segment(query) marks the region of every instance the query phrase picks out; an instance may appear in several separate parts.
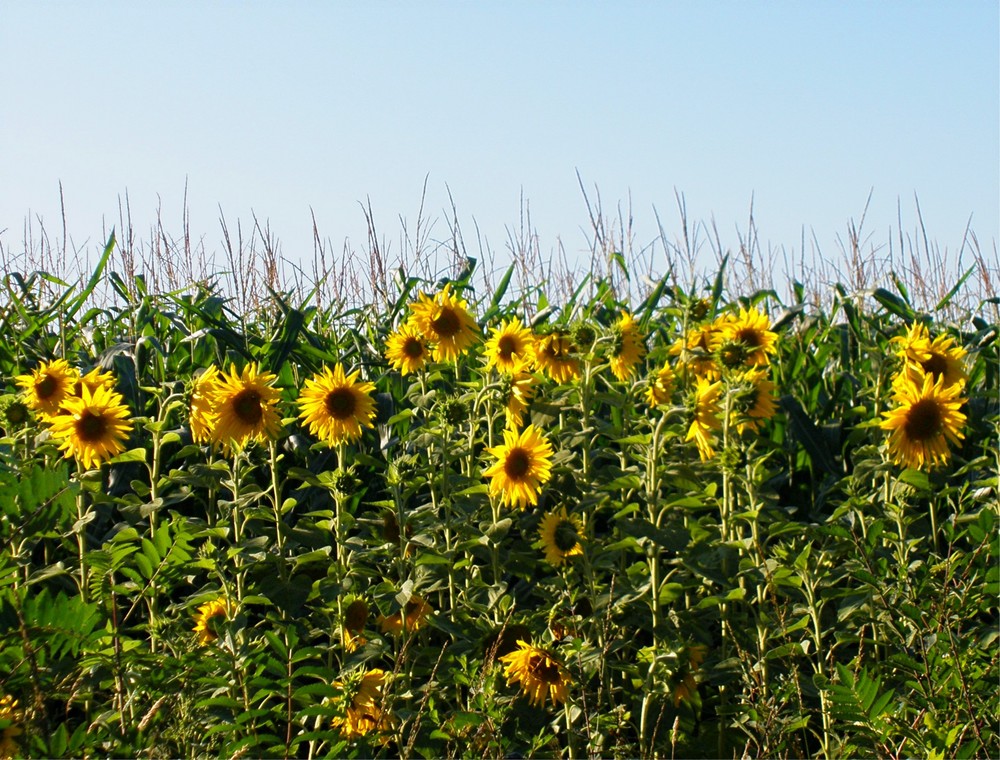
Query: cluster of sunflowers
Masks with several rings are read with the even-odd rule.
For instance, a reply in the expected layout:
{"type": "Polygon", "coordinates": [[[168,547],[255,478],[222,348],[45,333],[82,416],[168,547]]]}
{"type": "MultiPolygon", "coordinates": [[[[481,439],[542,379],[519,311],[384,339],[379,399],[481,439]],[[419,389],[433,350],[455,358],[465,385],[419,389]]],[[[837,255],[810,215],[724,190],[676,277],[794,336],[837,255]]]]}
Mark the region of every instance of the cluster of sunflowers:
{"type": "Polygon", "coordinates": [[[965,437],[960,428],[966,423],[966,415],[959,410],[967,401],[962,396],[968,377],[963,365],[966,351],[949,336],[932,337],[925,325],[916,321],[905,334],[892,339],[898,346],[897,355],[901,362],[892,382],[892,399],[895,407],[885,413],[881,428],[890,431],[889,446],[890,457],[896,462],[915,469],[929,468],[947,461],[949,454],[949,442],[956,445],[965,437]]]}

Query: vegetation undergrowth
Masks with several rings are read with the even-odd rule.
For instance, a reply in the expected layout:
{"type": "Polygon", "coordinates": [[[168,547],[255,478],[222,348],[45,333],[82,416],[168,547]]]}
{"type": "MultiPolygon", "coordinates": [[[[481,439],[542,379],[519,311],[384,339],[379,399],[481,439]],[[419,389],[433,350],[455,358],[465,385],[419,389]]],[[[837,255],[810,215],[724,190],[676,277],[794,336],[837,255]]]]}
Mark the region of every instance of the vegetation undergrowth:
{"type": "Polygon", "coordinates": [[[916,307],[900,277],[887,289],[837,286],[820,302],[794,281],[786,298],[769,288],[736,292],[726,280],[726,256],[715,276],[681,285],[672,272],[636,287],[624,255],[612,251],[607,275],[592,275],[556,301],[543,280],[515,286],[517,262],[485,294],[474,285],[475,260],[465,257],[438,281],[394,272],[392,286],[359,305],[271,289],[251,302],[226,293],[210,278],[178,290],[150,290],[143,275],[113,272],[114,235],[89,278],[75,286],[41,273],[7,274],[2,305],[0,428],[0,756],[535,757],[842,757],[865,756],[989,757],[1000,755],[998,728],[1000,326],[995,297],[955,314],[967,275],[928,309],[916,307]],[[95,306],[96,288],[114,291],[95,306]]]}

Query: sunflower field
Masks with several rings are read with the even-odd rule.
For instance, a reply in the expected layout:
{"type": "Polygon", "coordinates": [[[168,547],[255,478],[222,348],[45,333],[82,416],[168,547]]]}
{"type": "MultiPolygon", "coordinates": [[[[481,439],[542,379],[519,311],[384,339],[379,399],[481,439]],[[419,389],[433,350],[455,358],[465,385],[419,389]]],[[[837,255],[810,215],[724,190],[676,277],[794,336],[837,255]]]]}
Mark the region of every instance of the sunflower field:
{"type": "Polygon", "coordinates": [[[564,299],[550,301],[544,283],[512,288],[513,265],[486,294],[473,283],[474,262],[440,280],[396,275],[396,292],[355,309],[271,290],[255,310],[240,310],[209,280],[178,291],[150,292],[141,276],[129,282],[110,268],[113,236],[91,277],[76,286],[41,273],[7,275],[0,307],[0,451],[0,757],[128,756],[161,757],[1000,757],[1000,548],[998,528],[1000,350],[998,298],[982,298],[963,314],[952,307],[968,274],[937,304],[915,306],[904,283],[855,291],[838,284],[820,305],[794,283],[790,299],[769,290],[733,292],[720,275],[684,285],[664,275],[627,297],[611,278],[596,275],[564,299]],[[97,286],[110,288],[111,299],[94,305],[97,286]]]}

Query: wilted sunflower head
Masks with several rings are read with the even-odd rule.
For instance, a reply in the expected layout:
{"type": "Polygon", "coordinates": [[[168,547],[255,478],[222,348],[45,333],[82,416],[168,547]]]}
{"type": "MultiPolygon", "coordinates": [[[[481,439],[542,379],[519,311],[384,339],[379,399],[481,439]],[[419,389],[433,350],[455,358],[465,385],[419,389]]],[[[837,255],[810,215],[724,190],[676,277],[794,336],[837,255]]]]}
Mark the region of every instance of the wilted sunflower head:
{"type": "Polygon", "coordinates": [[[333,368],[325,367],[311,378],[306,380],[298,401],[300,412],[299,416],[308,426],[313,435],[332,446],[362,437],[362,428],[374,428],[375,402],[372,394],[376,387],[371,383],[358,380],[360,370],[347,375],[339,362],[333,368]]]}
{"type": "Polygon", "coordinates": [[[47,362],[43,362],[34,370],[28,374],[16,376],[16,382],[23,390],[26,404],[33,410],[44,416],[57,414],[64,399],[73,394],[74,388],[79,378],[79,372],[64,359],[57,359],[47,362]]]}

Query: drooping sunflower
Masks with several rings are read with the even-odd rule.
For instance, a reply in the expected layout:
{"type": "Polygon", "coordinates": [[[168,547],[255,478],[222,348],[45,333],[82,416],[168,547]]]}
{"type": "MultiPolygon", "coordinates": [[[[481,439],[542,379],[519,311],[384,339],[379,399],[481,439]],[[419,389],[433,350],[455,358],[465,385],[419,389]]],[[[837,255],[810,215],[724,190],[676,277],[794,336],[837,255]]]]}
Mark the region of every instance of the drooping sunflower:
{"type": "Polygon", "coordinates": [[[714,432],[721,428],[719,395],[722,387],[721,381],[712,382],[706,378],[699,376],[694,391],[693,408],[691,412],[691,423],[685,441],[695,441],[702,461],[706,461],[714,456],[713,442],[714,432]]]}
{"type": "Polygon", "coordinates": [[[220,373],[219,379],[206,391],[210,394],[211,404],[216,414],[212,437],[213,441],[222,445],[227,449],[242,446],[252,440],[262,441],[276,437],[282,425],[276,406],[280,391],[272,386],[277,377],[269,372],[260,372],[257,363],[249,363],[239,374],[232,364],[228,373],[220,373]]]}
{"type": "Polygon", "coordinates": [[[570,557],[582,555],[583,549],[580,536],[583,529],[582,522],[577,515],[568,515],[564,507],[559,510],[546,514],[540,523],[539,534],[545,553],[546,560],[552,565],[557,567],[564,563],[570,557]]]}
{"type": "Polygon", "coordinates": [[[741,308],[738,315],[731,315],[723,322],[721,332],[716,336],[713,348],[719,348],[729,344],[739,345],[739,352],[745,366],[752,367],[766,366],[770,362],[769,355],[776,353],[777,334],[770,330],[770,320],[766,314],[754,307],[749,310],[741,308]]]}
{"type": "Polygon", "coordinates": [[[891,342],[900,344],[898,354],[904,361],[908,368],[920,368],[925,373],[931,374],[934,378],[943,377],[945,386],[968,382],[968,375],[964,366],[964,359],[967,353],[963,347],[956,345],[952,336],[940,335],[932,339],[926,326],[918,322],[914,322],[905,335],[893,338],[891,342]]]}
{"type": "Polygon", "coordinates": [[[344,681],[337,681],[332,685],[342,691],[336,700],[340,713],[332,719],[333,728],[339,731],[342,737],[349,740],[375,733],[383,734],[392,730],[393,720],[391,716],[382,706],[384,688],[391,675],[382,669],[374,668],[361,673],[354,673],[344,681]]]}
{"type": "Polygon", "coordinates": [[[362,427],[372,428],[375,415],[375,402],[371,394],[376,390],[373,383],[358,380],[360,370],[347,375],[339,362],[332,369],[325,367],[311,379],[307,379],[299,397],[300,416],[308,426],[312,434],[332,446],[359,438],[362,434],[362,427]]]}
{"type": "Polygon", "coordinates": [[[369,616],[369,610],[367,602],[362,598],[356,598],[345,608],[342,629],[342,639],[345,651],[352,653],[367,642],[363,634],[369,616]]]}
{"type": "Polygon", "coordinates": [[[569,335],[561,331],[556,331],[538,338],[536,346],[536,363],[539,369],[556,383],[567,383],[580,376],[580,364],[578,359],[574,354],[574,345],[569,335]]]}
{"type": "Polygon", "coordinates": [[[498,460],[483,473],[485,477],[491,478],[489,489],[491,496],[499,496],[505,505],[524,508],[537,504],[541,487],[551,478],[552,445],[535,425],[529,425],[519,434],[514,430],[504,429],[504,444],[487,449],[498,460]]]}
{"type": "Polygon", "coordinates": [[[492,329],[492,333],[485,345],[486,368],[495,367],[499,372],[511,375],[530,369],[534,360],[535,348],[535,337],[531,330],[523,325],[520,319],[516,317],[502,323],[499,327],[492,329]]]}
{"type": "Polygon", "coordinates": [[[506,426],[513,429],[522,426],[524,412],[529,405],[534,394],[535,376],[527,372],[519,372],[503,378],[499,394],[504,405],[506,426]]]}
{"type": "Polygon", "coordinates": [[[689,374],[699,377],[715,380],[721,376],[721,371],[713,355],[714,346],[722,324],[718,321],[688,329],[685,336],[676,340],[669,349],[669,354],[679,358],[678,371],[685,375],[689,374]]]}
{"type": "Polygon", "coordinates": [[[544,707],[546,697],[550,698],[554,705],[566,701],[568,697],[568,688],[572,680],[562,663],[546,650],[536,647],[524,640],[518,640],[518,649],[497,659],[505,664],[505,674],[508,680],[508,685],[519,683],[523,692],[532,704],[538,707],[544,707]]]}
{"type": "Polygon", "coordinates": [[[412,321],[406,321],[387,338],[385,356],[389,363],[404,376],[418,371],[424,367],[430,359],[431,351],[427,341],[418,326],[412,321]]]}
{"type": "Polygon", "coordinates": [[[450,283],[432,298],[420,292],[417,302],[411,305],[412,320],[427,341],[432,344],[432,355],[435,361],[451,362],[475,343],[479,334],[479,329],[468,310],[467,302],[450,294],[450,283]]]}
{"type": "Polygon", "coordinates": [[[9,725],[0,730],[0,760],[19,757],[21,753],[16,737],[22,734],[24,729],[19,725],[23,719],[23,714],[19,707],[18,700],[9,695],[3,695],[0,699],[0,720],[9,721],[9,725]]]}
{"type": "Polygon", "coordinates": [[[43,362],[34,370],[28,374],[16,376],[16,382],[24,390],[25,400],[29,408],[45,416],[57,414],[64,398],[73,394],[75,385],[79,379],[79,372],[64,359],[57,359],[50,362],[43,362]]]}
{"type": "Polygon", "coordinates": [[[737,390],[731,418],[739,435],[749,431],[758,431],[761,422],[774,416],[776,409],[773,392],[775,387],[764,369],[746,370],[738,379],[736,386],[737,390]]]}
{"type": "Polygon", "coordinates": [[[398,612],[388,616],[380,616],[378,622],[380,629],[383,633],[400,634],[404,629],[410,632],[418,630],[425,624],[428,617],[433,610],[427,601],[421,597],[413,594],[402,609],[398,612]]]}
{"type": "Polygon", "coordinates": [[[61,408],[57,414],[48,418],[52,435],[59,443],[59,447],[67,458],[74,458],[88,469],[97,469],[102,462],[115,456],[125,450],[124,442],[132,428],[131,411],[124,403],[122,395],[101,385],[94,392],[84,385],[81,397],[68,396],[63,399],[61,408]]]}
{"type": "Polygon", "coordinates": [[[936,379],[929,373],[915,376],[918,382],[901,382],[894,385],[895,408],[882,414],[886,418],[880,422],[881,428],[890,432],[888,447],[890,457],[894,463],[913,469],[932,468],[947,461],[950,455],[949,442],[957,446],[964,435],[961,430],[966,421],[966,415],[959,410],[966,400],[960,396],[964,386],[960,383],[947,386],[942,375],[936,379]]]}
{"type": "Polygon", "coordinates": [[[614,339],[610,361],[610,369],[618,380],[625,381],[634,373],[636,367],[646,352],[643,337],[633,317],[629,312],[623,311],[613,330],[614,339]]]}
{"type": "Polygon", "coordinates": [[[198,606],[194,617],[195,625],[193,631],[197,635],[199,645],[206,645],[217,639],[218,635],[212,622],[216,618],[229,619],[235,610],[233,604],[223,596],[198,606]]]}
{"type": "Polygon", "coordinates": [[[198,443],[209,443],[212,439],[212,432],[216,425],[217,415],[213,400],[216,387],[219,381],[219,372],[213,363],[193,380],[190,401],[189,421],[193,442],[198,443]]]}
{"type": "Polygon", "coordinates": [[[650,407],[654,408],[658,406],[669,404],[675,381],[675,375],[669,363],[665,363],[650,379],[646,394],[646,400],[650,407]]]}

